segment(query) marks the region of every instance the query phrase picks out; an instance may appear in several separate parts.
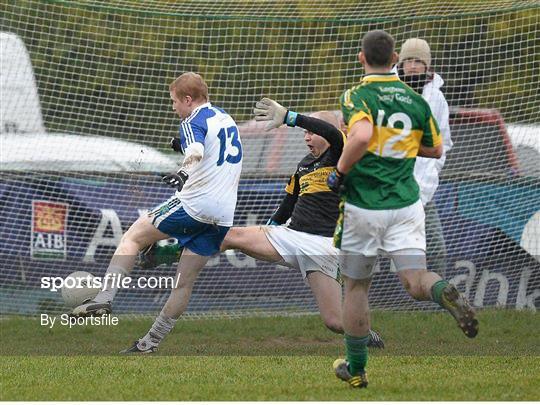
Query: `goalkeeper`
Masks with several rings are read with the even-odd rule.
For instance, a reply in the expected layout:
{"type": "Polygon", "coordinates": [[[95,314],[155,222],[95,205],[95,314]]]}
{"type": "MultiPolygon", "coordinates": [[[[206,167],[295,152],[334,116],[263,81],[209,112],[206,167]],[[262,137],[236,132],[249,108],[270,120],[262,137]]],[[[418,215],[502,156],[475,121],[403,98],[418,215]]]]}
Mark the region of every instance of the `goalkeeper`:
{"type": "MultiPolygon", "coordinates": [[[[250,256],[260,260],[282,264],[299,270],[314,294],[324,325],[336,333],[343,333],[341,314],[342,292],[338,267],[338,251],[333,245],[333,235],[339,212],[339,196],[328,188],[326,179],[335,166],[340,157],[346,138],[342,131],[337,128],[339,121],[332,112],[325,111],[306,116],[290,111],[271,99],[263,98],[256,106],[254,110],[256,121],[267,121],[265,129],[269,131],[280,126],[284,123],[292,127],[297,126],[306,129],[304,140],[310,152],[299,163],[296,171],[286,186],[286,195],[279,207],[271,217],[266,226],[233,227],[228,232],[219,250],[237,249],[250,256]],[[289,226],[282,225],[290,219],[289,226]]],[[[171,248],[180,251],[179,245],[162,248],[157,245],[153,245],[141,254],[141,266],[147,268],[158,264],[156,260],[161,250],[168,251],[168,258],[173,259],[178,256],[170,254],[171,248]]],[[[150,332],[125,352],[142,352],[141,348],[152,347],[153,352],[163,338],[150,332]]],[[[370,331],[370,347],[384,348],[384,344],[380,336],[374,331],[370,331]]]]}

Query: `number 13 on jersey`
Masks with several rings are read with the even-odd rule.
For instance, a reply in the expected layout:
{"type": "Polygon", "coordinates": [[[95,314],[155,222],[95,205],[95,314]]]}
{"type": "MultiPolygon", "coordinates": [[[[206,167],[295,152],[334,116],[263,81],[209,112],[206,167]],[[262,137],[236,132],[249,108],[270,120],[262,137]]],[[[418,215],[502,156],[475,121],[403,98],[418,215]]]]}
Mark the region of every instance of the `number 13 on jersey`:
{"type": "Polygon", "coordinates": [[[236,126],[232,126],[225,129],[221,129],[218,135],[220,142],[220,149],[219,158],[217,162],[217,166],[221,166],[225,161],[232,164],[235,164],[241,161],[242,157],[242,146],[238,134],[238,129],[236,126]]]}

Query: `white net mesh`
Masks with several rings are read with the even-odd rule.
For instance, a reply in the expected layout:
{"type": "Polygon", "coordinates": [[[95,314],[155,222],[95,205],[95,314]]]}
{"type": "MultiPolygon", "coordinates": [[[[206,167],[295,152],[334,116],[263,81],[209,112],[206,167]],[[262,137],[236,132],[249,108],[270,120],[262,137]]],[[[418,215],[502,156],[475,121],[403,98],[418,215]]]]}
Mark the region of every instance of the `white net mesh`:
{"type": "MultiPolygon", "coordinates": [[[[442,270],[478,306],[537,307],[540,294],[540,252],[539,114],[540,8],[537,1],[431,1],[425,0],[361,2],[353,1],[186,1],[180,5],[172,1],[21,1],[0,3],[1,59],[1,159],[0,312],[31,314],[62,307],[61,295],[40,288],[41,276],[64,276],[78,269],[102,276],[120,236],[142,211],[168,198],[170,190],[160,182],[160,175],[177,167],[178,156],[167,150],[169,138],[177,133],[178,122],[170,107],[168,84],[183,71],[198,71],[209,84],[211,101],[231,114],[239,124],[244,148],[244,165],[235,225],[264,224],[283,196],[283,185],[307,152],[300,130],[280,129],[269,134],[249,121],[253,103],[265,95],[298,112],[338,109],[338,95],[360,79],[362,72],[356,57],[362,35],[370,29],[384,29],[394,36],[398,47],[411,36],[425,38],[431,46],[434,70],[446,80],[443,90],[451,108],[451,134],[454,142],[433,201],[441,226],[427,225],[443,232],[442,270]]],[[[236,252],[213,258],[197,282],[188,312],[192,315],[267,313],[291,314],[316,311],[315,301],[298,272],[252,260],[236,252]]],[[[381,270],[375,277],[370,298],[374,308],[394,309],[425,308],[408,299],[394,274],[381,270]]],[[[115,303],[119,312],[156,313],[167,296],[167,290],[123,290],[115,303]]],[[[161,267],[149,273],[136,269],[133,275],[172,275],[173,267],[161,267]]]]}

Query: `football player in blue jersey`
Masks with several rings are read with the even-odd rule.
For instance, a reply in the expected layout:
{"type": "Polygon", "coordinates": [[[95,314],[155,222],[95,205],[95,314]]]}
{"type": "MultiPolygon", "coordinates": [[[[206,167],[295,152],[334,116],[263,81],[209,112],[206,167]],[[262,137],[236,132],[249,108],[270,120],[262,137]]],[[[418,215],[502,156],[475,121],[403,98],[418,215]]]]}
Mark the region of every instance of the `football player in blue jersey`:
{"type": "MultiPolygon", "coordinates": [[[[113,256],[103,281],[121,279],[132,271],[139,251],[161,240],[175,238],[185,247],[178,266],[175,285],[164,307],[148,333],[161,338],[170,331],[187,306],[195,279],[210,257],[219,251],[221,243],[233,222],[242,163],[242,145],[236,123],[227,113],[209,102],[207,85],[201,76],[192,72],[185,72],[170,84],[170,95],[174,110],[180,118],[179,145],[185,156],[180,170],[164,177],[162,181],[177,190],[173,196],[135,221],[123,236],[113,256]]],[[[111,304],[118,290],[118,282],[108,282],[94,299],[73,309],[72,316],[88,316],[108,314],[112,309],[111,304]]],[[[151,340],[143,340],[139,341],[138,351],[152,350],[144,345],[151,340]]]]}

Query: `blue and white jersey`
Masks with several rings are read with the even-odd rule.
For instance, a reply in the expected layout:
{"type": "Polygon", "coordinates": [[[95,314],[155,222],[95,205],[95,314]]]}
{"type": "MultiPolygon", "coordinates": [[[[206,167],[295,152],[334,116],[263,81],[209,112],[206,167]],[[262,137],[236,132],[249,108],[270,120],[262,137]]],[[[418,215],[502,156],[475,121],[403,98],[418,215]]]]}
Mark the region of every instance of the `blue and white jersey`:
{"type": "Polygon", "coordinates": [[[204,146],[204,152],[202,160],[189,171],[189,178],[181,191],[176,193],[188,215],[201,222],[223,226],[232,226],[237,199],[238,186],[242,167],[242,158],[243,152],[238,129],[234,120],[223,110],[213,106],[209,103],[205,103],[194,110],[191,115],[181,122],[179,131],[182,150],[186,150],[192,143],[197,142],[204,146]]]}

